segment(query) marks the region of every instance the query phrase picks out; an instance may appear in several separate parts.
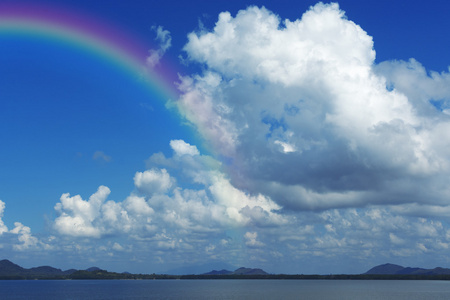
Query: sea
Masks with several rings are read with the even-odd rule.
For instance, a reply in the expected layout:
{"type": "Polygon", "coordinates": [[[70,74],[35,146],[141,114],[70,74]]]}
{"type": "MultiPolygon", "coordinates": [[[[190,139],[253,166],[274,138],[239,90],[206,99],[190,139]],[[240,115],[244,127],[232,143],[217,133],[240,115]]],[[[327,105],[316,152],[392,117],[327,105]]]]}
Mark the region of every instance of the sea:
{"type": "Polygon", "coordinates": [[[5,300],[14,299],[27,300],[34,299],[57,300],[66,299],[109,299],[218,299],[334,299],[341,299],[345,300],[360,299],[382,300],[393,299],[399,300],[444,299],[450,299],[450,281],[402,280],[0,280],[0,299],[5,300]]]}

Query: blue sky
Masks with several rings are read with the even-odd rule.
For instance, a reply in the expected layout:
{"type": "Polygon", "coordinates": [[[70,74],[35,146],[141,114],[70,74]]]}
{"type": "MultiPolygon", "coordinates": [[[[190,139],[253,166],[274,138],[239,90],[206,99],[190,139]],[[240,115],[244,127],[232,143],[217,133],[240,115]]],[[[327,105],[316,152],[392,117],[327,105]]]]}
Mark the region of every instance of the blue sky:
{"type": "Polygon", "coordinates": [[[341,1],[337,4],[308,1],[190,1],[110,1],[106,4],[89,1],[1,1],[2,6],[33,3],[44,8],[56,8],[119,30],[148,48],[147,62],[143,59],[141,68],[157,73],[167,65],[177,77],[171,83],[178,94],[175,100],[154,94],[137,78],[94,53],[44,37],[0,34],[0,255],[26,267],[49,265],[64,269],[96,266],[113,271],[149,273],[179,269],[192,270],[226,267],[258,267],[272,273],[362,273],[375,265],[388,262],[419,267],[450,266],[447,253],[450,246],[449,199],[450,158],[447,152],[450,141],[449,22],[445,15],[450,5],[443,1],[341,1]]]}

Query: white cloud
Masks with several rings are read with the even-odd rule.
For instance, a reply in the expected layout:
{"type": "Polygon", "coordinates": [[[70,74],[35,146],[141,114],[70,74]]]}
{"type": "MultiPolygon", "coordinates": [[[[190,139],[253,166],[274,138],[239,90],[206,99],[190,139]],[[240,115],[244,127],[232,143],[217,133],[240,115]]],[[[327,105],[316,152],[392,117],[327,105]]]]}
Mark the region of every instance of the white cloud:
{"type": "Polygon", "coordinates": [[[47,242],[45,242],[32,235],[30,227],[24,225],[20,222],[14,222],[14,229],[8,230],[7,226],[3,222],[2,218],[4,214],[5,207],[5,203],[0,200],[0,248],[4,250],[5,255],[9,254],[8,250],[20,251],[20,252],[29,250],[33,251],[42,249],[46,250],[50,250],[53,248],[51,244],[52,240],[50,237],[47,242]],[[3,245],[1,242],[6,242],[3,245]]]}
{"type": "Polygon", "coordinates": [[[100,237],[101,233],[99,229],[95,227],[93,223],[100,214],[100,210],[102,205],[110,193],[110,189],[104,186],[100,186],[97,191],[90,197],[88,201],[83,200],[80,195],[78,195],[71,197],[68,193],[61,195],[60,202],[55,205],[55,209],[59,214],[55,221],[54,227],[59,233],[67,235],[76,236],[100,237]]]}
{"type": "Polygon", "coordinates": [[[139,197],[135,195],[130,195],[125,201],[124,205],[126,210],[131,213],[135,215],[140,215],[138,214],[147,215],[152,215],[155,211],[149,206],[144,197],[139,197]]]}
{"type": "Polygon", "coordinates": [[[318,4],[304,14],[301,20],[292,21],[287,20],[281,24],[279,17],[264,8],[250,7],[245,10],[240,10],[234,19],[228,12],[221,13],[213,31],[209,32],[192,33],[188,35],[189,42],[184,48],[190,59],[206,64],[210,69],[215,70],[229,78],[239,77],[269,80],[274,83],[281,83],[285,85],[296,85],[312,74],[307,75],[307,71],[320,72],[325,68],[331,71],[333,66],[339,64],[343,61],[348,64],[347,68],[353,71],[365,71],[364,66],[371,63],[375,57],[372,40],[359,26],[343,18],[343,12],[339,10],[337,4],[326,5],[318,4]]]}
{"type": "Polygon", "coordinates": [[[246,241],[246,245],[250,247],[261,247],[265,245],[257,240],[258,235],[257,232],[246,232],[244,236],[244,237],[246,241]]]}
{"type": "Polygon", "coordinates": [[[251,196],[236,188],[221,174],[217,174],[211,173],[212,183],[209,189],[217,203],[226,207],[226,214],[234,223],[246,225],[250,221],[257,222],[265,220],[263,223],[283,224],[287,220],[275,212],[282,208],[268,198],[260,194],[256,196],[251,196]]]}
{"type": "Polygon", "coordinates": [[[389,236],[390,240],[393,244],[398,245],[404,244],[405,241],[394,234],[393,233],[389,233],[389,236]]]}
{"type": "Polygon", "coordinates": [[[171,148],[174,150],[175,154],[180,156],[184,155],[188,155],[192,156],[199,155],[199,151],[195,145],[193,146],[187,143],[182,140],[171,140],[170,143],[171,148]]]}
{"type": "Polygon", "coordinates": [[[15,222],[14,225],[16,227],[9,232],[18,235],[18,240],[21,244],[15,244],[14,243],[13,248],[20,251],[25,250],[31,248],[35,248],[39,243],[38,239],[31,234],[31,229],[28,227],[19,222],[15,222]]]}
{"type": "Polygon", "coordinates": [[[149,195],[156,193],[164,193],[168,191],[172,186],[175,179],[171,178],[166,169],[152,169],[142,172],[138,172],[135,174],[134,181],[136,187],[141,191],[149,195]]]}
{"type": "Polygon", "coordinates": [[[8,231],[8,229],[6,225],[4,223],[2,219],[4,214],[5,204],[4,202],[0,200],[0,235],[4,234],[3,233],[8,231]]]}
{"type": "Polygon", "coordinates": [[[150,160],[154,165],[148,170],[136,173],[134,180],[136,191],[131,193],[123,202],[109,201],[105,202],[110,192],[109,188],[102,186],[86,201],[78,195],[72,197],[68,194],[63,194],[55,209],[59,215],[54,222],[54,229],[63,236],[99,238],[108,235],[129,235],[136,239],[148,239],[156,242],[155,246],[162,249],[174,249],[180,247],[189,247],[189,243],[183,240],[187,235],[199,233],[218,232],[229,226],[244,226],[251,223],[257,226],[272,226],[286,223],[287,219],[277,212],[281,207],[263,195],[250,195],[232,186],[224,174],[215,168],[219,165],[210,157],[201,155],[196,147],[181,140],[174,140],[170,142],[174,152],[173,158],[166,158],[159,155],[157,159],[150,160]],[[177,171],[178,167],[190,166],[190,171],[177,173],[184,176],[183,185],[179,185],[177,180],[164,168],[158,168],[158,162],[170,167],[177,171]],[[190,184],[201,184],[197,189],[189,188],[190,184]]]}
{"type": "Polygon", "coordinates": [[[421,65],[413,60],[409,62],[387,62],[376,66],[372,38],[358,25],[347,19],[337,4],[325,4],[319,3],[303,14],[302,18],[294,21],[283,20],[265,8],[251,7],[240,11],[234,17],[228,12],[221,13],[213,29],[190,33],[184,49],[189,61],[203,65],[204,73],[181,77],[180,88],[182,94],[177,104],[185,118],[195,125],[217,154],[227,157],[227,169],[232,185],[269,198],[285,208],[296,210],[320,210],[343,207],[360,207],[370,204],[386,204],[416,203],[443,205],[450,195],[447,184],[450,174],[448,150],[450,146],[450,118],[445,112],[450,106],[449,73],[428,73],[421,65]],[[441,109],[437,109],[429,100],[438,101],[441,109]]]}
{"type": "Polygon", "coordinates": [[[120,243],[115,242],[112,247],[113,250],[121,252],[125,250],[125,248],[119,244],[120,243]]]}
{"type": "Polygon", "coordinates": [[[171,46],[171,35],[169,31],[168,30],[164,30],[162,26],[153,26],[152,29],[156,32],[156,36],[155,40],[159,43],[159,48],[157,49],[152,49],[149,51],[149,55],[147,58],[147,65],[152,68],[156,66],[160,61],[162,57],[165,53],[171,46]]]}
{"type": "Polygon", "coordinates": [[[278,140],[277,140],[273,143],[280,145],[282,148],[282,152],[285,153],[295,152],[296,151],[296,147],[295,146],[288,143],[283,142],[278,140]]]}
{"type": "Polygon", "coordinates": [[[182,105],[181,109],[182,113],[187,119],[191,121],[195,120],[199,132],[214,146],[221,149],[221,152],[231,156],[234,153],[236,144],[237,131],[233,123],[221,115],[225,114],[228,115],[231,113],[230,108],[223,103],[214,106],[213,99],[220,101],[220,95],[214,92],[221,82],[221,78],[217,74],[210,72],[206,72],[203,77],[197,76],[193,79],[189,77],[180,77],[179,89],[183,93],[179,101],[182,105]]]}

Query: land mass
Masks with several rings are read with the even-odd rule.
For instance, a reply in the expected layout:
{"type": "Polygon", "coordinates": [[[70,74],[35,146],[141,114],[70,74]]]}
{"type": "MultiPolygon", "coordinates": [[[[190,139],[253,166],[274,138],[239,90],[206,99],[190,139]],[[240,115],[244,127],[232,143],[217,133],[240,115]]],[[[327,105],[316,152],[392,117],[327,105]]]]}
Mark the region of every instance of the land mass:
{"type": "Polygon", "coordinates": [[[271,274],[257,268],[239,268],[234,271],[224,270],[213,270],[207,273],[196,275],[141,274],[133,274],[126,272],[121,273],[111,272],[94,267],[84,270],[69,269],[64,271],[59,269],[48,266],[44,266],[26,269],[5,259],[0,261],[0,280],[11,279],[70,279],[175,279],[316,279],[339,280],[353,279],[368,280],[450,280],[450,269],[440,267],[431,269],[404,267],[392,264],[385,264],[374,267],[362,274],[341,274],[335,275],[271,274]]]}
{"type": "Polygon", "coordinates": [[[6,259],[0,261],[0,279],[180,279],[184,276],[198,276],[225,275],[250,276],[255,275],[265,275],[269,274],[261,269],[244,268],[244,267],[239,268],[234,271],[223,270],[219,271],[213,271],[200,275],[177,275],[155,274],[132,274],[128,272],[119,273],[106,271],[96,267],[92,267],[85,270],[81,270],[71,269],[63,271],[63,270],[48,266],[44,266],[27,269],[20,266],[6,259]]]}
{"type": "Polygon", "coordinates": [[[246,268],[243,267],[239,268],[234,271],[225,270],[225,269],[218,271],[214,270],[207,273],[201,274],[204,275],[267,275],[268,273],[258,268],[246,268]]]}
{"type": "Polygon", "coordinates": [[[433,269],[427,269],[415,267],[414,268],[410,267],[405,267],[393,264],[386,264],[380,265],[373,268],[366,272],[365,274],[374,275],[450,275],[450,269],[446,268],[437,267],[433,269]]]}

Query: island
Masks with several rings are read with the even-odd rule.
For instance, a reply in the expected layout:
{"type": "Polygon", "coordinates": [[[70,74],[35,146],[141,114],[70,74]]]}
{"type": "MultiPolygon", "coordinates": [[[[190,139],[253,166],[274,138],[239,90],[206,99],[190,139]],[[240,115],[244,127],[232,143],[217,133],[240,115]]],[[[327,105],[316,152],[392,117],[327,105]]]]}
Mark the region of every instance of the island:
{"type": "Polygon", "coordinates": [[[450,280],[450,269],[438,267],[433,269],[429,269],[405,267],[393,264],[385,264],[374,267],[362,274],[335,274],[325,275],[303,274],[270,274],[259,268],[247,268],[243,267],[239,268],[234,271],[224,270],[213,270],[209,272],[201,274],[172,275],[168,274],[133,274],[126,272],[120,273],[107,271],[97,267],[92,267],[85,270],[68,269],[64,271],[60,269],[49,266],[43,266],[26,269],[6,259],[0,261],[0,280],[120,280],[132,280],[193,279],[289,279],[301,280],[304,279],[327,280],[450,280]]]}

